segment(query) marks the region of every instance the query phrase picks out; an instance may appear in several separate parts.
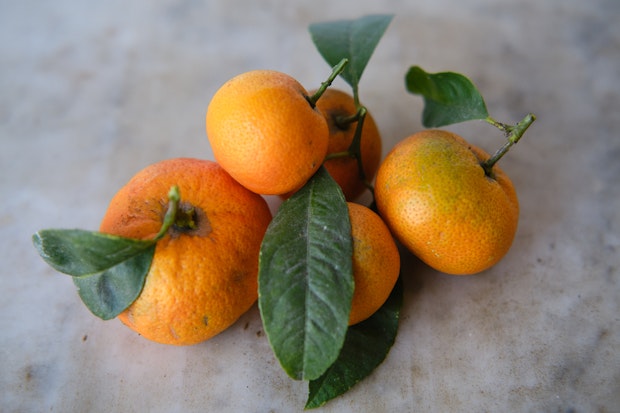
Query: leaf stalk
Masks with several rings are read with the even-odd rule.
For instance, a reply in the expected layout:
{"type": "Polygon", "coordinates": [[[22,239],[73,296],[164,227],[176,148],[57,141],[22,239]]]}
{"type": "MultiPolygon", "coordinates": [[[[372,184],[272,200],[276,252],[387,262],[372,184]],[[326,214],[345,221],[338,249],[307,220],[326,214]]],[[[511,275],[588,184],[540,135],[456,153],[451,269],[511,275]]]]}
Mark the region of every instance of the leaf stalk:
{"type": "Polygon", "coordinates": [[[168,196],[169,205],[163,220],[162,226],[153,241],[158,241],[164,237],[170,227],[175,224],[176,219],[179,206],[180,198],[180,192],[178,186],[174,185],[169,191],[168,196]]]}
{"type": "Polygon", "coordinates": [[[509,149],[519,141],[526,131],[536,119],[536,115],[530,113],[515,125],[507,125],[496,121],[489,117],[485,120],[489,123],[506,133],[507,137],[506,143],[501,147],[487,160],[481,163],[481,165],[487,176],[492,176],[493,174],[492,170],[495,164],[507,153],[509,149]]]}
{"type": "Polygon", "coordinates": [[[338,75],[340,75],[344,70],[349,61],[347,58],[343,58],[339,63],[332,68],[332,72],[326,81],[322,82],[321,85],[313,95],[306,97],[308,101],[313,108],[317,105],[315,104],[327,89],[331,85],[338,75]]]}

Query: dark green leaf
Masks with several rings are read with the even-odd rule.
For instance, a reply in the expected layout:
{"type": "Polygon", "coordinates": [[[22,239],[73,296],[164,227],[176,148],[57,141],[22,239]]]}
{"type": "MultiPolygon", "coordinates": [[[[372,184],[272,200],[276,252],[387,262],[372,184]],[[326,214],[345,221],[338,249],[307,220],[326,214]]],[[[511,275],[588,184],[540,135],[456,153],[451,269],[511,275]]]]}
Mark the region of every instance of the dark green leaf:
{"type": "Polygon", "coordinates": [[[155,243],[141,251],[132,257],[100,273],[84,277],[74,277],[73,281],[78,288],[78,292],[82,300],[93,314],[105,320],[114,318],[135,301],[141,292],[152,261],[155,248],[155,243]]]}
{"type": "Polygon", "coordinates": [[[308,409],[320,407],[330,400],[346,392],[357,383],[369,375],[378,366],[383,362],[394,342],[397,333],[399,316],[403,297],[402,281],[399,277],[397,284],[386,302],[379,310],[368,319],[349,328],[341,353],[335,363],[319,378],[309,382],[309,397],[305,407],[308,409]]]}
{"type": "Polygon", "coordinates": [[[269,227],[262,243],[259,264],[259,306],[266,334],[273,350],[283,368],[293,379],[315,380],[336,360],[345,338],[353,291],[351,227],[346,202],[340,189],[322,166],[315,175],[303,188],[282,204],[269,227]]]}
{"type": "Polygon", "coordinates": [[[489,115],[484,101],[477,89],[470,80],[461,74],[450,72],[444,72],[432,74],[426,72],[418,66],[412,66],[406,75],[406,87],[409,92],[423,96],[425,104],[422,116],[422,122],[425,127],[438,127],[475,119],[486,119],[489,115]]]}
{"type": "Polygon", "coordinates": [[[378,43],[392,19],[393,15],[370,15],[353,20],[341,20],[311,24],[309,30],[313,41],[319,52],[332,67],[338,64],[343,58],[347,58],[349,62],[341,76],[356,90],[363,72],[378,43]]]}
{"type": "Polygon", "coordinates": [[[103,233],[76,229],[48,229],[34,233],[33,242],[41,257],[51,266],[59,272],[78,277],[91,275],[105,270],[134,256],[155,243],[152,241],[131,239],[103,233]]]}
{"type": "Polygon", "coordinates": [[[83,302],[96,316],[107,320],[115,317],[132,303],[140,293],[151,263],[155,248],[155,240],[137,240],[96,232],[73,229],[51,229],[37,232],[33,237],[33,242],[41,257],[51,266],[58,271],[73,276],[83,302]]]}

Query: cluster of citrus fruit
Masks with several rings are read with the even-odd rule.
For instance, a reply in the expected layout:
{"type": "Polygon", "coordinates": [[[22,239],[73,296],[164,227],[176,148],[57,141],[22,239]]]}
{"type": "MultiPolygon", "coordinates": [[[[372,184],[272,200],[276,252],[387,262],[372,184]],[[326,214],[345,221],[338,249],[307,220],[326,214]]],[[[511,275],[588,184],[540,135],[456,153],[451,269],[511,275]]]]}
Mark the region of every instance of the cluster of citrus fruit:
{"type": "Polygon", "coordinates": [[[189,159],[173,159],[151,165],[135,176],[113,199],[100,227],[101,232],[141,239],[152,238],[158,231],[167,208],[166,195],[171,185],[178,185],[183,197],[168,237],[159,242],[141,295],[118,317],[127,325],[149,339],[170,344],[193,344],[212,337],[234,323],[257,299],[257,275],[260,244],[272,217],[263,195],[289,196],[304,185],[323,164],[340,186],[348,203],[352,229],[355,290],[350,315],[350,325],[370,317],[387,299],[399,275],[400,257],[393,235],[417,256],[434,268],[451,274],[469,274],[481,271],[495,264],[509,249],[517,227],[518,201],[511,182],[497,166],[492,177],[486,175],[480,163],[490,156],[449,132],[434,129],[418,133],[397,144],[381,164],[381,137],[372,116],[366,113],[361,139],[361,156],[357,160],[347,152],[354,138],[358,108],[351,95],[329,87],[317,98],[292,77],[282,72],[259,70],[241,74],[226,82],[211,99],[206,116],[206,131],[216,161],[189,159]],[[379,213],[355,202],[378,171],[375,199],[379,213]]]}
{"type": "Polygon", "coordinates": [[[464,76],[449,72],[430,74],[412,66],[405,79],[408,90],[425,98],[423,125],[428,128],[481,118],[505,132],[508,142],[492,156],[451,132],[439,129],[425,129],[398,142],[382,160],[382,140],[374,118],[359,101],[358,86],[362,71],[392,16],[377,15],[310,26],[314,42],[329,64],[337,63],[328,81],[309,92],[289,74],[268,70],[255,70],[232,77],[213,95],[206,112],[206,132],[215,160],[179,158],[157,162],[140,171],[113,197],[97,233],[79,230],[42,230],[32,237],[41,256],[56,270],[72,275],[84,304],[96,315],[104,319],[116,318],[148,339],[164,344],[189,345],[209,339],[229,327],[258,300],[267,336],[284,339],[273,349],[289,376],[311,380],[311,406],[317,406],[343,392],[370,373],[386,355],[396,335],[402,289],[396,288],[401,266],[397,241],[436,271],[458,275],[478,273],[496,264],[509,250],[517,229],[519,205],[512,182],[496,163],[535,120],[531,114],[513,127],[492,120],[480,95],[464,76]],[[298,220],[315,223],[334,213],[329,225],[317,225],[319,244],[330,244],[316,254],[316,262],[309,267],[306,251],[296,255],[283,243],[306,237],[299,250],[312,250],[310,236],[296,233],[279,239],[282,222],[286,222],[284,233],[298,220]],[[305,209],[287,222],[280,214],[301,199],[327,179],[320,202],[337,205],[313,221],[311,209],[305,209]],[[265,292],[262,280],[275,241],[275,249],[289,253],[282,262],[277,261],[278,287],[265,292]],[[342,350],[357,351],[366,361],[362,367],[347,364],[351,358],[337,358],[342,350]],[[280,196],[284,202],[274,218],[266,201],[268,195],[280,196]],[[352,86],[353,94],[329,87],[338,74],[352,86]],[[330,330],[309,314],[333,316],[330,330]],[[374,198],[370,208],[358,202],[366,189],[374,198]],[[308,341],[288,347],[290,335],[304,336],[308,341]],[[279,326],[291,324],[303,318],[291,334],[279,326]],[[315,295],[314,307],[295,301],[315,295]],[[280,296],[299,289],[291,283],[304,283],[298,295],[280,296]],[[312,353],[312,345],[329,345],[312,353]],[[368,331],[376,340],[367,346],[368,331]],[[327,373],[330,363],[341,364],[327,373]],[[336,231],[339,221],[349,221],[336,231]],[[346,70],[349,58],[355,62],[346,70]]]}
{"type": "Polygon", "coordinates": [[[350,324],[355,324],[371,316],[386,300],[397,280],[400,268],[400,260],[396,245],[388,229],[378,215],[369,208],[352,202],[366,189],[362,176],[373,177],[379,165],[381,154],[381,137],[372,116],[366,114],[361,139],[361,157],[365,174],[358,173],[358,162],[346,152],[352,143],[357,122],[355,116],[358,110],[352,96],[340,90],[328,89],[317,95],[316,91],[310,93],[294,78],[281,72],[260,70],[241,74],[228,81],[219,89],[210,102],[206,117],[206,130],[216,161],[243,186],[258,194],[287,196],[304,186],[322,164],[341,187],[348,204],[352,230],[355,291],[350,316],[350,324]]]}
{"type": "MultiPolygon", "coordinates": [[[[340,185],[347,200],[353,201],[367,188],[359,173],[357,161],[344,153],[352,142],[356,122],[349,119],[358,111],[352,97],[344,92],[328,88],[313,105],[307,91],[292,77],[276,71],[252,71],[235,77],[222,86],[209,104],[206,119],[207,133],[216,161],[184,158],[165,160],[146,167],[130,180],[113,198],[100,226],[100,232],[136,239],[152,239],[159,231],[168,208],[167,195],[171,186],[178,186],[182,198],[166,237],[158,242],[141,294],[119,317],[122,322],[145,337],[161,343],[180,345],[194,344],[214,336],[234,323],[257,299],[257,278],[259,251],[263,237],[272,217],[263,195],[289,196],[304,185],[323,164],[340,185]],[[342,154],[326,161],[328,154],[342,154]]],[[[369,317],[385,302],[397,279],[400,267],[399,253],[389,230],[377,214],[367,207],[349,202],[356,287],[350,317],[350,324],[355,324],[369,317]]],[[[367,115],[361,141],[365,175],[372,178],[378,169],[381,153],[381,140],[375,121],[367,115]]]]}

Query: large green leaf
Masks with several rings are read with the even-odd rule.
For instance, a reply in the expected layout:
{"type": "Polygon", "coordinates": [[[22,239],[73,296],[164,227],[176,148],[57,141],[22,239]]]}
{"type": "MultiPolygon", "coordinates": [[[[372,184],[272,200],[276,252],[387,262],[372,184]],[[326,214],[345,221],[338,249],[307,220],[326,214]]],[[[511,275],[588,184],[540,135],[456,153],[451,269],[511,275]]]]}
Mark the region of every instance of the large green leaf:
{"type": "Polygon", "coordinates": [[[259,307],[265,331],[275,355],[288,375],[295,379],[313,380],[322,375],[338,356],[346,334],[353,290],[351,230],[347,204],[340,189],[322,166],[303,188],[282,204],[267,230],[261,247],[259,265],[259,307]]]}
{"type": "Polygon", "coordinates": [[[129,306],[140,294],[153,257],[156,241],[131,239],[107,234],[76,229],[50,229],[37,232],[33,237],[33,242],[41,257],[51,266],[58,271],[72,276],[82,300],[93,314],[105,320],[114,318],[129,306]]]}
{"type": "Polygon", "coordinates": [[[383,362],[394,342],[397,334],[400,311],[403,297],[402,281],[399,277],[397,284],[386,302],[379,310],[368,319],[349,328],[341,353],[335,363],[319,378],[309,382],[309,394],[306,406],[307,409],[320,407],[328,401],[346,392],[357,383],[369,375],[383,362]]]}
{"type": "Polygon", "coordinates": [[[438,127],[470,120],[488,118],[488,112],[484,100],[472,82],[466,77],[460,74],[451,72],[444,72],[432,74],[426,72],[418,66],[412,66],[406,75],[406,87],[409,92],[423,96],[425,104],[422,116],[422,122],[425,127],[438,127]]]}
{"type": "Polygon", "coordinates": [[[363,72],[378,43],[392,19],[394,15],[369,15],[353,20],[340,20],[310,24],[309,29],[313,41],[319,52],[330,65],[334,66],[344,58],[350,60],[341,75],[356,91],[363,72]]]}

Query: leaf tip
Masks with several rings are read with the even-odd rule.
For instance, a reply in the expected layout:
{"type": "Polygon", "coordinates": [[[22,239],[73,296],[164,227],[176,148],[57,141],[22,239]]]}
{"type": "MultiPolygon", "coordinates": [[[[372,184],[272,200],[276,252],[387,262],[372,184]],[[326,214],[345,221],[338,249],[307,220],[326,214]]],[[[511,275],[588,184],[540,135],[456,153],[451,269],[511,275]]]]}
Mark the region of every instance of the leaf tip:
{"type": "Polygon", "coordinates": [[[37,249],[40,247],[41,243],[41,235],[39,231],[37,231],[31,236],[31,240],[33,244],[37,249]]]}

